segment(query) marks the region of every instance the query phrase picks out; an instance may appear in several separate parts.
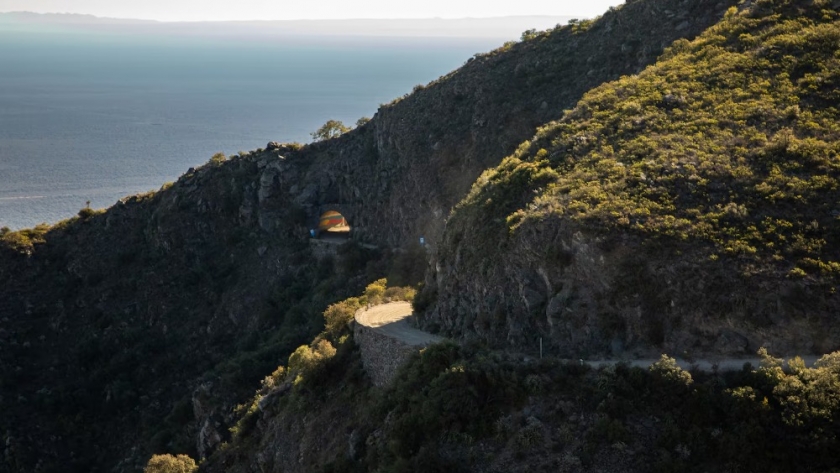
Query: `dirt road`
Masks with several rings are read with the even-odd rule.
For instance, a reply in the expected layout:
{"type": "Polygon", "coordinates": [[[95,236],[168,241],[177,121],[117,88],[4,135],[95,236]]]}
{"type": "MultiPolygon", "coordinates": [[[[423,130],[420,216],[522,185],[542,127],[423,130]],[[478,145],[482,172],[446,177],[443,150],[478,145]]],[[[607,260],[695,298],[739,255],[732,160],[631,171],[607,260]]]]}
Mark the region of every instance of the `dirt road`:
{"type": "MultiPolygon", "coordinates": [[[[710,372],[715,370],[722,371],[737,371],[742,369],[745,363],[750,363],[753,369],[759,368],[760,362],[760,358],[755,357],[753,358],[723,358],[712,360],[704,359],[688,360],[676,358],[677,364],[682,368],[686,370],[696,369],[702,371],[710,372]]],[[[595,368],[617,364],[623,361],[629,365],[635,367],[648,368],[659,359],[636,359],[634,360],[604,360],[600,361],[590,360],[578,360],[583,363],[595,368]]],[[[819,357],[815,356],[801,356],[807,367],[812,367],[819,357]]],[[[785,369],[787,365],[785,362],[785,369]]]]}
{"type": "Polygon", "coordinates": [[[410,302],[392,302],[361,311],[356,314],[356,322],[390,337],[401,341],[409,345],[423,346],[442,341],[441,337],[424,332],[410,326],[407,320],[412,313],[412,308],[410,302]]]}
{"type": "MultiPolygon", "coordinates": [[[[443,337],[437,336],[417,329],[410,326],[407,321],[412,312],[411,304],[407,302],[393,302],[359,311],[356,315],[357,322],[387,336],[401,341],[409,345],[423,346],[442,341],[443,337]]],[[[688,360],[677,358],[678,365],[684,369],[698,369],[702,371],[736,371],[742,369],[745,363],[750,363],[754,369],[759,367],[760,359],[756,357],[751,358],[728,358],[688,360]]],[[[613,365],[623,362],[627,362],[630,366],[647,368],[659,359],[642,359],[628,360],[610,359],[608,360],[567,360],[571,362],[578,362],[596,368],[613,365]]],[[[803,356],[806,366],[812,367],[819,357],[815,356],[803,356]]]]}

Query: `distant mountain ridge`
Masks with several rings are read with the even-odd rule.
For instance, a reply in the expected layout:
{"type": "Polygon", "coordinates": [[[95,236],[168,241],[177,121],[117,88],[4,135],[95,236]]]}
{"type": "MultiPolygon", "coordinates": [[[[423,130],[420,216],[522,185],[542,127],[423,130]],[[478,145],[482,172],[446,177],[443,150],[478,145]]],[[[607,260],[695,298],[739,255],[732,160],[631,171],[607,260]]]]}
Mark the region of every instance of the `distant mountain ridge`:
{"type": "Polygon", "coordinates": [[[44,14],[29,12],[0,13],[0,28],[24,29],[40,26],[58,26],[82,28],[90,28],[97,31],[109,31],[116,27],[129,29],[113,31],[122,33],[139,32],[151,32],[167,34],[222,36],[247,34],[254,35],[283,36],[287,35],[304,36],[385,36],[408,37],[473,37],[515,39],[524,31],[530,29],[545,29],[564,24],[576,17],[570,16],[517,16],[490,18],[472,18],[450,19],[433,18],[425,19],[372,19],[228,21],[164,22],[150,20],[104,18],[91,15],[73,14],[44,14]]]}
{"type": "Polygon", "coordinates": [[[12,12],[0,12],[0,23],[24,22],[31,23],[58,24],[153,24],[160,22],[150,20],[109,18],[86,14],[66,13],[41,13],[26,11],[16,11],[12,12]]]}

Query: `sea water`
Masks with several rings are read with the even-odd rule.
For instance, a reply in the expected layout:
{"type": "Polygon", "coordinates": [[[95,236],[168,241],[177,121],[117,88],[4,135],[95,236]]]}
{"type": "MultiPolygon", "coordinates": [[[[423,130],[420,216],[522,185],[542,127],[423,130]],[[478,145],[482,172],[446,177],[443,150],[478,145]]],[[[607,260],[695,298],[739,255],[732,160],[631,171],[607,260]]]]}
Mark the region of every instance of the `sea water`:
{"type": "Polygon", "coordinates": [[[164,37],[45,31],[41,32],[0,31],[0,227],[25,228],[42,222],[53,223],[72,216],[89,203],[92,208],[106,208],[124,196],[156,189],[220,151],[229,155],[265,146],[268,141],[312,141],[309,134],[330,118],[352,124],[362,116],[371,117],[380,106],[460,66],[472,55],[496,46],[489,39],[324,37],[222,38],[164,37]]]}

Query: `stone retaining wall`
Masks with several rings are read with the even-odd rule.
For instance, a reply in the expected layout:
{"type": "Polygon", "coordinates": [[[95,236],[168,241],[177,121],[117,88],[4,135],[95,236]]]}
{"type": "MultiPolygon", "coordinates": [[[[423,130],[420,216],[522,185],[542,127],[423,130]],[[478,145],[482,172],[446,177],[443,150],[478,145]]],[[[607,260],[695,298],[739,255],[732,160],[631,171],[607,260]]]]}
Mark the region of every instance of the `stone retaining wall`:
{"type": "Polygon", "coordinates": [[[377,332],[370,328],[353,321],[353,328],[355,341],[360,347],[363,366],[375,385],[380,387],[389,384],[396,375],[398,370],[412,354],[418,351],[423,347],[409,345],[377,332]]]}

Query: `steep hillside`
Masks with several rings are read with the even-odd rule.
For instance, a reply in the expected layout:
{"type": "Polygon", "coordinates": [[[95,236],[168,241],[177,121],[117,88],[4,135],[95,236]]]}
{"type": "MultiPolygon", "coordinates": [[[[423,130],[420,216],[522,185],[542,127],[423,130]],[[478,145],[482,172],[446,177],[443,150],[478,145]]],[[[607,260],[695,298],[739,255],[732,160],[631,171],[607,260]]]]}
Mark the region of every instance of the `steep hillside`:
{"type": "Polygon", "coordinates": [[[216,159],[152,194],[128,198],[102,213],[84,208],[79,216],[54,227],[0,234],[0,431],[5,447],[3,465],[13,472],[48,471],[135,471],[156,451],[186,452],[198,457],[209,454],[227,437],[234,406],[249,394],[258,380],[321,328],[321,310],[386,273],[404,282],[417,282],[424,267],[423,253],[410,246],[420,234],[434,244],[450,208],[463,197],[482,170],[496,165],[541,124],[560,117],[585,91],[605,81],[642,70],[674,39],[698,34],[724,14],[727,2],[647,0],[634,2],[597,20],[534,35],[529,39],[474,58],[461,69],[382,108],[369,123],[340,138],[303,147],[276,145],[227,160],[216,159]],[[310,242],[306,236],[323,210],[341,210],[353,227],[357,242],[338,247],[310,242]]]}
{"type": "Polygon", "coordinates": [[[332,256],[316,257],[302,235],[307,232],[297,209],[292,205],[274,212],[284,222],[283,231],[264,233],[248,216],[249,197],[257,198],[254,177],[275,155],[245,155],[226,163],[212,163],[188,174],[158,193],[128,198],[106,212],[82,211],[80,216],[51,229],[4,234],[0,270],[0,410],[7,465],[14,471],[74,471],[106,471],[120,463],[118,470],[129,471],[146,460],[148,451],[171,450],[206,453],[228,434],[225,420],[239,397],[250,394],[252,384],[321,328],[320,312],[325,305],[364,286],[366,262],[378,254],[353,245],[341,248],[332,256]]]}
{"type": "Polygon", "coordinates": [[[329,316],[326,330],[294,357],[265,378],[252,400],[242,405],[232,439],[200,465],[200,473],[293,472],[521,472],[544,471],[575,472],[706,472],[710,471],[829,472],[840,465],[836,452],[840,427],[834,420],[840,411],[840,399],[835,395],[840,378],[840,352],[823,357],[814,368],[806,368],[802,360],[789,360],[784,371],[782,361],[763,353],[759,368],[746,367],[736,372],[707,373],[681,370],[673,359],[663,356],[647,370],[620,364],[595,370],[586,365],[552,359],[537,360],[480,347],[444,342],[415,353],[388,387],[373,387],[348,326],[329,316]]]}
{"type": "Polygon", "coordinates": [[[641,71],[676,39],[693,37],[718,20],[734,2],[655,0],[632,2],[593,21],[531,35],[527,41],[508,44],[492,52],[475,56],[459,69],[426,86],[418,86],[413,93],[382,106],[370,123],[336,140],[310,146],[301,151],[295,171],[279,174],[281,192],[289,192],[310,216],[325,205],[339,205],[362,239],[391,247],[402,246],[422,236],[434,244],[452,207],[463,198],[482,171],[497,165],[540,126],[559,117],[588,90],[604,82],[641,71]]]}
{"type": "Polygon", "coordinates": [[[561,119],[546,126],[495,169],[484,173],[449,220],[424,299],[437,301],[427,311],[422,324],[455,336],[533,351],[542,336],[553,353],[577,356],[652,354],[664,351],[681,354],[748,354],[765,345],[778,353],[826,353],[840,347],[840,331],[834,321],[840,305],[837,285],[840,280],[840,138],[837,85],[840,81],[840,24],[836,1],[760,0],[740,12],[733,8],[723,21],[693,41],[677,41],[654,67],[592,90],[561,119]]]}

